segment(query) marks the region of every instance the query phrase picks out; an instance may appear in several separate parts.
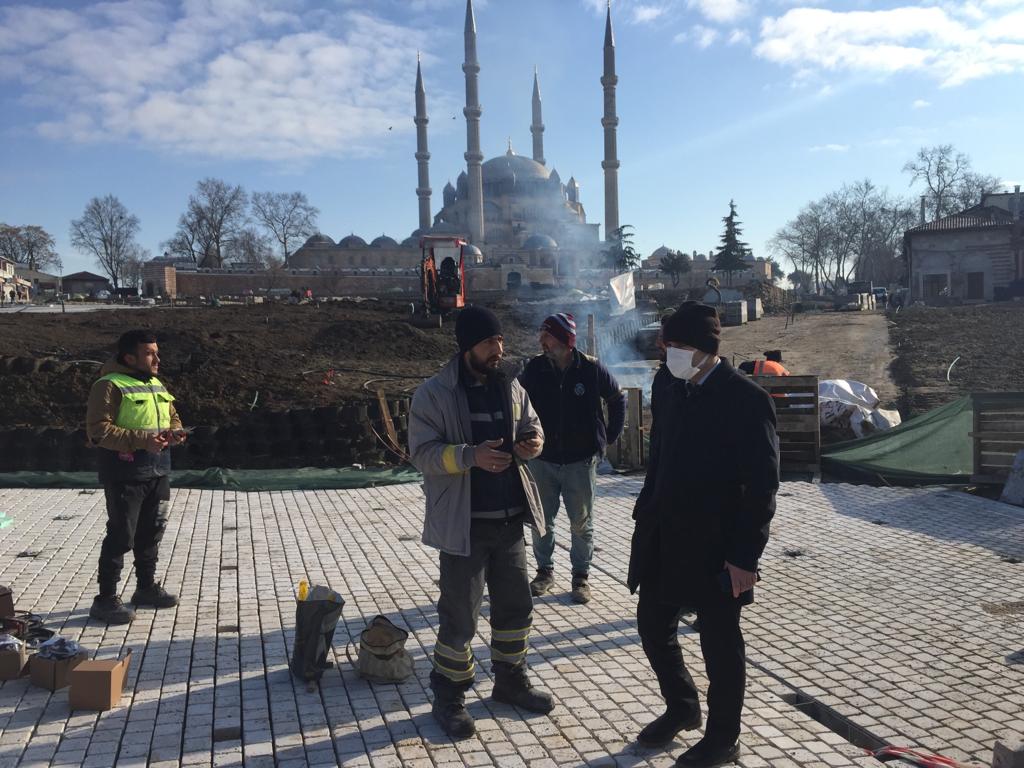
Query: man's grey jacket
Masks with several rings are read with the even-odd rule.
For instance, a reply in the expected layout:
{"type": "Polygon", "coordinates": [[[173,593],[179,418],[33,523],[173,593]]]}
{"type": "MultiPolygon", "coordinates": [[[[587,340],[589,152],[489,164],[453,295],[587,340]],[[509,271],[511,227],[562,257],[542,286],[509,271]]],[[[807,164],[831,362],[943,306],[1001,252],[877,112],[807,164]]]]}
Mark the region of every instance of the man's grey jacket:
{"type": "MultiPolygon", "coordinates": [[[[409,416],[409,443],[412,463],[424,476],[423,488],[426,498],[426,511],[422,542],[449,554],[463,556],[470,555],[471,494],[469,469],[474,465],[474,447],[471,443],[472,429],[467,395],[460,382],[461,355],[456,355],[442,370],[418,387],[414,395],[409,416]]],[[[506,386],[506,397],[516,439],[532,431],[543,440],[543,432],[539,418],[531,406],[525,389],[511,377],[506,386]]],[[[534,526],[542,536],[545,531],[544,518],[537,486],[525,463],[514,457],[530,510],[534,526]]]]}

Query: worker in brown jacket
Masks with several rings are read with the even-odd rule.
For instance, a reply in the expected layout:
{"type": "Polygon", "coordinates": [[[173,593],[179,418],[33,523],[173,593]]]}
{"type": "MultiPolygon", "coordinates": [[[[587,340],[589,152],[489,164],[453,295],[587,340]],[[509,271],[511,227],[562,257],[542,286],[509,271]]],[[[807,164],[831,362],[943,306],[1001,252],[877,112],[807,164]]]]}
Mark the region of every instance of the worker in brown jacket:
{"type": "Polygon", "coordinates": [[[122,335],[118,341],[116,358],[105,365],[90,392],[87,409],[87,431],[90,442],[99,449],[98,466],[99,481],[104,487],[108,519],[106,536],[101,547],[98,572],[99,592],[91,607],[90,617],[108,624],[129,623],[135,616],[134,610],[123,604],[117,590],[125,553],[133,551],[138,587],[130,601],[133,605],[165,608],[177,605],[177,598],[155,581],[159,545],[167,522],[170,496],[169,477],[171,466],[169,447],[183,443],[187,437],[173,404],[174,399],[156,376],[159,370],[159,352],[155,334],[145,330],[133,330],[122,335]]]}

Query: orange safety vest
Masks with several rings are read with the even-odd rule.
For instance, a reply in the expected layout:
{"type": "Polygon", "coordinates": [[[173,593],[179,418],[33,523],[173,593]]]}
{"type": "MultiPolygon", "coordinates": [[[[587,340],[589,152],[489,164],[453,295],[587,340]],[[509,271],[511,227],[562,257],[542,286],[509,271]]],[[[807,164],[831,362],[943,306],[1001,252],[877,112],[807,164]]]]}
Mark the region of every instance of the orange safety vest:
{"type": "Polygon", "coordinates": [[[753,374],[758,375],[789,376],[789,371],[783,366],[775,361],[763,360],[757,360],[754,364],[753,374]]]}

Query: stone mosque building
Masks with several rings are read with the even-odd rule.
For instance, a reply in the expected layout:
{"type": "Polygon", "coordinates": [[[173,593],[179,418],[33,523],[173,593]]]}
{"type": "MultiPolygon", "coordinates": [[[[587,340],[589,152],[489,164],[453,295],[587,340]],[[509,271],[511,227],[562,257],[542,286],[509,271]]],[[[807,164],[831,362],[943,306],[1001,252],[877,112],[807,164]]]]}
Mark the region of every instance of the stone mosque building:
{"type": "MultiPolygon", "coordinates": [[[[337,241],[317,233],[290,257],[290,269],[404,275],[419,268],[421,235],[460,235],[470,242],[474,264],[467,264],[469,287],[480,290],[513,288],[521,284],[571,285],[581,271],[597,267],[597,255],[606,247],[601,239],[599,223],[588,223],[577,181],[571,176],[565,183],[557,171],[549,166],[544,154],[542,107],[539,79],[535,71],[532,98],[532,158],[515,153],[510,142],[506,153],[485,161],[480,146],[481,107],[478,98],[477,32],[472,0],[467,0],[465,23],[465,77],[467,137],[466,168],[443,188],[440,210],[433,214],[429,167],[427,99],[421,69],[418,63],[415,88],[418,182],[418,228],[400,242],[383,234],[368,242],[353,233],[337,241]]],[[[604,92],[604,158],[605,196],[604,227],[605,239],[619,227],[615,47],[609,2],[605,28],[602,84],[604,92]]]]}

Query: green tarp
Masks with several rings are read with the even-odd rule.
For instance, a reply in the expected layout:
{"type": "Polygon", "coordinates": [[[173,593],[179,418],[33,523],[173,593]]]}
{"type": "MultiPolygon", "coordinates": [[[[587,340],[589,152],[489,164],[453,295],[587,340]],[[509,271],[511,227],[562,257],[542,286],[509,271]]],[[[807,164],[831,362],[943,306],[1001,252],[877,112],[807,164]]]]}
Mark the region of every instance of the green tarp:
{"type": "Polygon", "coordinates": [[[966,396],[910,420],[893,429],[865,438],[833,445],[822,451],[822,471],[830,476],[876,483],[880,481],[895,485],[968,483],[973,472],[973,443],[969,433],[973,430],[973,402],[971,396],[966,396]]]}
{"type": "MultiPolygon", "coordinates": [[[[422,481],[421,475],[412,469],[404,467],[391,469],[325,468],[280,469],[272,470],[239,470],[212,468],[204,470],[171,472],[172,487],[214,489],[242,491],[265,491],[363,488],[422,481]]],[[[15,488],[99,488],[95,472],[16,472],[12,473],[0,473],[0,487],[15,488]]]]}

